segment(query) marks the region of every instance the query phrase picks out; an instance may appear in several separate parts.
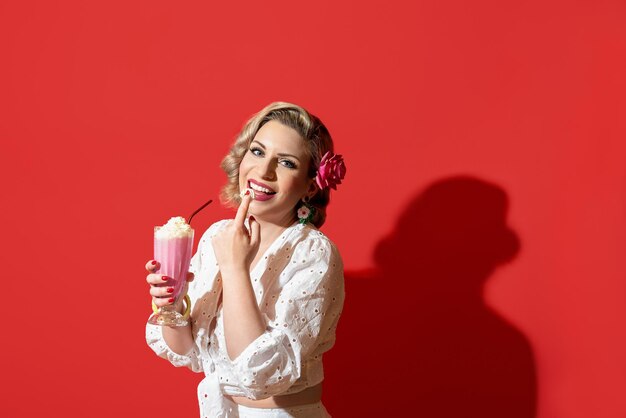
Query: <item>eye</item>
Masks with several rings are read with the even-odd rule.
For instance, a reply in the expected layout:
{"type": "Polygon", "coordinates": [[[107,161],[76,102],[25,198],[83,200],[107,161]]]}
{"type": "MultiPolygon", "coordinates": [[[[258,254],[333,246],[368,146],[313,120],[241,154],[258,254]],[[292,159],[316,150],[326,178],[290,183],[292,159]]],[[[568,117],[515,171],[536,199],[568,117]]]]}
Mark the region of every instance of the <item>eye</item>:
{"type": "Polygon", "coordinates": [[[284,163],[283,165],[288,168],[293,169],[297,168],[296,164],[289,160],[283,160],[280,162],[284,163]]]}
{"type": "MultiPolygon", "coordinates": [[[[294,162],[288,159],[284,159],[279,162],[285,167],[291,169],[296,169],[298,165],[294,162]]],[[[264,153],[263,154],[263,150],[257,147],[251,147],[249,150],[251,154],[258,157],[262,157],[264,153]]]]}
{"type": "Polygon", "coordinates": [[[251,149],[250,147],[250,151],[253,155],[258,156],[262,155],[263,151],[261,149],[256,147],[252,147],[251,149]]]}

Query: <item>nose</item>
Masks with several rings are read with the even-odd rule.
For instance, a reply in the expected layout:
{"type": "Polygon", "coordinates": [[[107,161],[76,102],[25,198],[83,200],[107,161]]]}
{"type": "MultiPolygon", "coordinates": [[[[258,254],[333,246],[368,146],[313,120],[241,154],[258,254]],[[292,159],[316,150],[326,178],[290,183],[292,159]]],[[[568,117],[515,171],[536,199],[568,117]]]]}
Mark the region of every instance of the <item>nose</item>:
{"type": "Polygon", "coordinates": [[[271,180],[275,180],[276,172],[276,166],[277,162],[270,158],[267,158],[258,163],[257,171],[261,178],[269,181],[271,180]]]}

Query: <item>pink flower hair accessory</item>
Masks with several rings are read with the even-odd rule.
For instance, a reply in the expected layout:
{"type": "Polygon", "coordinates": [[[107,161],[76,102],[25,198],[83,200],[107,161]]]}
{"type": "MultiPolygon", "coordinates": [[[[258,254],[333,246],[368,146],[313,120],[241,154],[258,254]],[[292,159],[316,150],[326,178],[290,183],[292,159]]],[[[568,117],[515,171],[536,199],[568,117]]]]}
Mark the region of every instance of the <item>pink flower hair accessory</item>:
{"type": "Polygon", "coordinates": [[[336,185],[341,184],[341,180],[344,178],[346,170],[345,164],[342,156],[329,151],[324,154],[320,162],[320,164],[316,178],[316,182],[321,190],[330,187],[336,190],[336,185]]]}

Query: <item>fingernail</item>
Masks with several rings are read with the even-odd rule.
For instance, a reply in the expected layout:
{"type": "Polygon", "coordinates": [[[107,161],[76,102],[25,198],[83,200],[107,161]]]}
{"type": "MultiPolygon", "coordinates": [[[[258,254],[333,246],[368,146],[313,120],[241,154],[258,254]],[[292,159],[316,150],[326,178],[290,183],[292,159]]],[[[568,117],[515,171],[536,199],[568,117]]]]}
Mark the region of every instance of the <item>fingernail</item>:
{"type": "Polygon", "coordinates": [[[247,188],[244,194],[246,196],[250,194],[250,190],[248,189],[247,188]]]}
{"type": "Polygon", "coordinates": [[[162,276],[162,280],[165,281],[169,280],[170,279],[166,276],[162,276]]]}
{"type": "Polygon", "coordinates": [[[174,292],[174,288],[171,288],[171,287],[167,289],[167,293],[172,293],[174,292]]]}
{"type": "Polygon", "coordinates": [[[156,260],[152,260],[151,263],[152,265],[156,265],[157,263],[157,261],[156,260]]]}
{"type": "Polygon", "coordinates": [[[174,298],[170,298],[168,301],[168,302],[173,303],[174,302],[174,298]]]}

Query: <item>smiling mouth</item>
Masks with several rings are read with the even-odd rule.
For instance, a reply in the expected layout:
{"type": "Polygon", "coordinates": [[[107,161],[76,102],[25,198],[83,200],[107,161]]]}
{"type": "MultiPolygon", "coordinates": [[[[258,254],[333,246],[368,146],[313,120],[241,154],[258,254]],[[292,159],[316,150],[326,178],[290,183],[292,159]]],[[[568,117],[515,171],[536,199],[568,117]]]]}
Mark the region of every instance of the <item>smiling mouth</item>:
{"type": "Polygon", "coordinates": [[[270,191],[270,190],[263,187],[257,185],[249,181],[248,182],[248,188],[250,188],[255,191],[255,193],[263,194],[268,195],[273,195],[277,193],[278,192],[270,191]]]}

